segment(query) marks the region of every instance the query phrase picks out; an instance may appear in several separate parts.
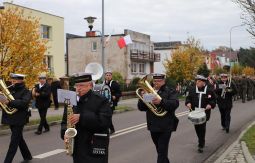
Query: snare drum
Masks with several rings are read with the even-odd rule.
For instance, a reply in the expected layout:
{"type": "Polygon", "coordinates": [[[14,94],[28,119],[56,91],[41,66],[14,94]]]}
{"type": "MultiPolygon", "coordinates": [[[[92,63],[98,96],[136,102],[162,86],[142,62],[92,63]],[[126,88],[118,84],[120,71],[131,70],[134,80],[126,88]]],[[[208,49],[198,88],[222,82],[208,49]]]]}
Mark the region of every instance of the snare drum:
{"type": "Polygon", "coordinates": [[[188,118],[192,123],[192,124],[196,125],[205,123],[206,121],[206,117],[205,110],[202,108],[195,108],[195,110],[190,112],[188,116],[188,118]]]}

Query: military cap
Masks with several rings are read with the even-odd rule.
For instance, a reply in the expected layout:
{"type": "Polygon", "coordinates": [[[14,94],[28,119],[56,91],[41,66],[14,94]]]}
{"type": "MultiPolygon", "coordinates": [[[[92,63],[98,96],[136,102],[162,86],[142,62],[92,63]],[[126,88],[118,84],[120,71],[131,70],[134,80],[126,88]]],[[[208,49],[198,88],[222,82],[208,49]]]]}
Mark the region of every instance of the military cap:
{"type": "Polygon", "coordinates": [[[19,74],[11,73],[10,76],[12,79],[20,80],[24,80],[25,76],[24,74],[19,74]]]}
{"type": "Polygon", "coordinates": [[[207,81],[207,78],[202,75],[197,75],[195,78],[196,80],[207,81]]]}
{"type": "Polygon", "coordinates": [[[41,79],[46,79],[46,75],[45,74],[41,74],[41,76],[40,74],[38,78],[41,79]]]}
{"type": "Polygon", "coordinates": [[[112,71],[110,70],[106,70],[105,73],[105,74],[109,73],[112,74],[112,71]]]}
{"type": "Polygon", "coordinates": [[[227,77],[229,75],[225,73],[221,73],[220,76],[221,77],[227,77]]]}
{"type": "Polygon", "coordinates": [[[165,79],[165,74],[156,73],[154,74],[153,75],[153,79],[165,79]]]}
{"type": "Polygon", "coordinates": [[[92,81],[92,74],[90,73],[75,73],[77,74],[73,74],[72,76],[74,80],[75,83],[79,83],[84,82],[92,81]]]}

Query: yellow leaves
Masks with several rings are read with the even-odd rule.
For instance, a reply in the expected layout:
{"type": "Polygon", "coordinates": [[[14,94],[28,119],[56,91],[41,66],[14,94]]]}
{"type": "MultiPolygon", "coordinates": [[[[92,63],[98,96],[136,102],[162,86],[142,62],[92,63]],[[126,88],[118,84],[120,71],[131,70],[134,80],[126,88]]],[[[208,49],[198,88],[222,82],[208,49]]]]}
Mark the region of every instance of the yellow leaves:
{"type": "Polygon", "coordinates": [[[202,47],[200,47],[200,43],[193,38],[189,38],[187,41],[187,45],[185,45],[176,50],[172,53],[172,59],[170,60],[166,60],[165,65],[167,76],[179,82],[183,81],[184,79],[189,80],[193,79],[193,78],[197,71],[200,65],[204,63],[205,57],[203,53],[202,47]]]}
{"type": "Polygon", "coordinates": [[[244,69],[243,67],[242,73],[246,75],[252,76],[255,75],[255,69],[251,67],[245,67],[244,69]]]}
{"type": "Polygon", "coordinates": [[[46,71],[46,67],[43,62],[44,54],[47,49],[46,45],[46,41],[40,38],[40,34],[38,31],[39,25],[39,21],[32,17],[26,17],[23,15],[24,11],[17,8],[8,8],[0,13],[0,23],[1,21],[0,28],[0,74],[5,80],[9,80],[9,74],[12,72],[17,73],[21,73],[26,75],[26,82],[28,86],[32,86],[37,81],[37,77],[39,73],[46,71]]]}

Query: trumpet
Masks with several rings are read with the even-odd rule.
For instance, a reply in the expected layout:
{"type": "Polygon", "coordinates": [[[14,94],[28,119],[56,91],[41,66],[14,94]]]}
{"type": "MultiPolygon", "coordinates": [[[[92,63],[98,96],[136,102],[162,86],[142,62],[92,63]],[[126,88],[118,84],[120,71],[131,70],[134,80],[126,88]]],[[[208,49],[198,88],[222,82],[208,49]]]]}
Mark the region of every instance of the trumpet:
{"type": "Polygon", "coordinates": [[[165,115],[168,112],[164,110],[164,109],[153,104],[148,102],[145,102],[141,94],[142,91],[146,91],[145,92],[153,94],[154,96],[160,99],[162,99],[152,87],[147,80],[147,76],[145,76],[145,77],[141,79],[138,83],[138,86],[141,87],[137,89],[136,92],[137,95],[146,105],[156,116],[160,116],[160,117],[165,115]]]}
{"type": "Polygon", "coordinates": [[[75,125],[72,125],[70,121],[70,118],[73,114],[73,110],[71,105],[70,104],[70,99],[69,99],[65,101],[65,103],[67,106],[67,130],[65,131],[65,135],[67,138],[67,142],[65,142],[65,146],[66,152],[67,155],[71,155],[73,154],[74,146],[74,138],[77,134],[77,130],[75,129],[75,125]]]}

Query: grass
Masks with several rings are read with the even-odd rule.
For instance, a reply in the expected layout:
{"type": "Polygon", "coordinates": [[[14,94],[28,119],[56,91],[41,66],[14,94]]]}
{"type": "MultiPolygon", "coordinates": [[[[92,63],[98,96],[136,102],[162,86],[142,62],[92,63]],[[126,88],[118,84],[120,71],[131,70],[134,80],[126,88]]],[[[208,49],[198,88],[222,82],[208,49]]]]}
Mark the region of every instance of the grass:
{"type": "Polygon", "coordinates": [[[244,135],[241,139],[241,141],[245,141],[245,143],[246,143],[249,150],[252,155],[255,155],[255,125],[253,125],[244,135]]]}

